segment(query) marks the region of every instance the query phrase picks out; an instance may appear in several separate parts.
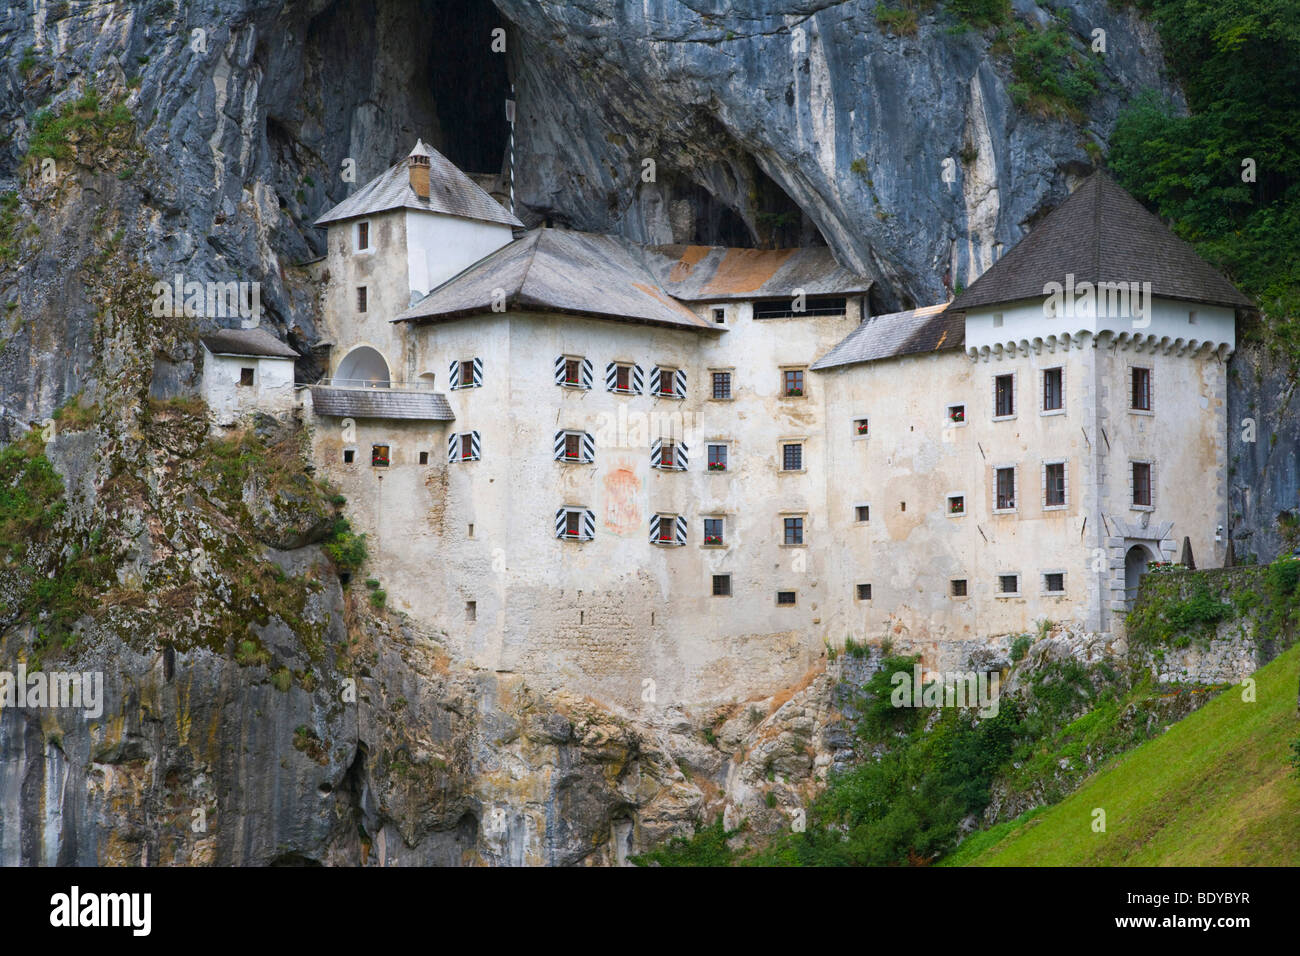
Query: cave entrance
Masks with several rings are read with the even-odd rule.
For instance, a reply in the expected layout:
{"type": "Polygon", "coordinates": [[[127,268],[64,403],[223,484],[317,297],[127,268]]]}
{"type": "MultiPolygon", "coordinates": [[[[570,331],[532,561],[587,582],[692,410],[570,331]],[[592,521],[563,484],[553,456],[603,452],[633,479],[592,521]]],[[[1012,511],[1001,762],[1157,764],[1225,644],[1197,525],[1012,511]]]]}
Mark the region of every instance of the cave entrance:
{"type": "Polygon", "coordinates": [[[434,145],[454,164],[467,173],[501,173],[508,142],[505,102],[510,94],[506,52],[492,52],[493,30],[509,26],[489,0],[441,0],[429,11],[429,63],[433,98],[443,141],[434,145]]]}

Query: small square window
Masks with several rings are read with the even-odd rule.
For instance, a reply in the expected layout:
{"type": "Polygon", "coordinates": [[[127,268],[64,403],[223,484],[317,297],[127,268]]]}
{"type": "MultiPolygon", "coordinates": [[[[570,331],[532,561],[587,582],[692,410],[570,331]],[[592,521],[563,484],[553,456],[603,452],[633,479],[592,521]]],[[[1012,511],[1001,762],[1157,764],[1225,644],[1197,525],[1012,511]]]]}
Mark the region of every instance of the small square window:
{"type": "Polygon", "coordinates": [[[966,579],[952,579],[950,582],[950,596],[955,597],[966,597],[968,592],[966,579]]]}
{"type": "Polygon", "coordinates": [[[732,596],[731,574],[718,574],[712,576],[712,596],[732,596]]]}
{"type": "Polygon", "coordinates": [[[870,601],[872,598],[872,585],[868,583],[858,583],[856,587],[857,600],[862,601],[870,601]]]}
{"type": "Polygon", "coordinates": [[[783,543],[792,547],[804,544],[804,519],[800,517],[788,517],[783,519],[783,543]]]}
{"type": "Polygon", "coordinates": [[[782,470],[787,471],[799,471],[803,469],[802,456],[802,443],[787,443],[783,445],[782,466],[782,470]]]}
{"type": "Polygon", "coordinates": [[[1060,572],[1044,573],[1044,589],[1045,593],[1054,594],[1061,594],[1065,592],[1064,573],[1060,572]]]}
{"type": "Polygon", "coordinates": [[[782,372],[782,396],[787,397],[802,397],[804,393],[804,371],[797,369],[787,369],[782,372]]]}
{"type": "Polygon", "coordinates": [[[870,521],[870,509],[869,505],[857,505],[855,508],[855,520],[859,523],[865,523],[870,521]]]}
{"type": "Polygon", "coordinates": [[[426,451],[421,451],[419,454],[419,464],[424,465],[428,464],[429,453],[426,451]]]}
{"type": "Polygon", "coordinates": [[[355,449],[345,449],[343,452],[343,462],[347,464],[353,463],[355,459],[355,449]]]}
{"type": "Polygon", "coordinates": [[[947,407],[947,419],[949,423],[956,424],[964,423],[965,419],[965,408],[964,404],[955,404],[947,407]]]}
{"type": "Polygon", "coordinates": [[[869,432],[869,419],[865,418],[859,418],[854,420],[853,425],[853,433],[855,437],[864,438],[868,436],[869,432]]]}
{"type": "Polygon", "coordinates": [[[1060,367],[1043,370],[1043,411],[1063,410],[1063,371],[1060,367]]]}
{"type": "Polygon", "coordinates": [[[707,469],[712,472],[723,472],[728,470],[728,445],[720,443],[707,445],[707,469]]]}
{"type": "Polygon", "coordinates": [[[244,367],[240,369],[239,385],[242,387],[250,387],[254,385],[254,375],[255,371],[253,368],[244,367]]]}
{"type": "Polygon", "coordinates": [[[357,312],[364,313],[367,311],[368,299],[368,291],[366,286],[361,286],[356,289],[357,312]]]}
{"type": "Polygon", "coordinates": [[[728,400],[732,398],[731,381],[731,373],[726,371],[712,373],[712,398],[716,400],[728,400]]]}
{"type": "Polygon", "coordinates": [[[949,515],[963,515],[965,512],[964,495],[952,495],[948,497],[948,506],[947,511],[949,515]]]}
{"type": "Polygon", "coordinates": [[[704,544],[707,546],[720,546],[724,544],[724,518],[704,518],[704,544]]]}
{"type": "Polygon", "coordinates": [[[1152,406],[1151,397],[1151,370],[1147,368],[1132,367],[1131,392],[1131,409],[1142,411],[1150,411],[1152,406]]]}
{"type": "Polygon", "coordinates": [[[999,593],[1005,595],[1019,594],[1019,587],[1018,574],[1004,574],[998,576],[998,585],[999,593]]]}
{"type": "Polygon", "coordinates": [[[360,222],[357,226],[357,250],[365,250],[369,248],[369,222],[360,222]]]}
{"type": "Polygon", "coordinates": [[[717,324],[725,324],[726,318],[726,312],[725,308],[714,308],[712,311],[714,322],[717,324]]]}
{"type": "Polygon", "coordinates": [[[776,591],[776,604],[779,606],[794,606],[797,602],[797,592],[792,590],[776,591]]]}
{"type": "Polygon", "coordinates": [[[465,607],[465,618],[467,622],[472,622],[476,621],[476,614],[477,608],[476,601],[467,601],[465,607]]]}
{"type": "Polygon", "coordinates": [[[388,467],[390,463],[390,446],[377,444],[372,446],[372,452],[371,463],[373,467],[388,467]]]}

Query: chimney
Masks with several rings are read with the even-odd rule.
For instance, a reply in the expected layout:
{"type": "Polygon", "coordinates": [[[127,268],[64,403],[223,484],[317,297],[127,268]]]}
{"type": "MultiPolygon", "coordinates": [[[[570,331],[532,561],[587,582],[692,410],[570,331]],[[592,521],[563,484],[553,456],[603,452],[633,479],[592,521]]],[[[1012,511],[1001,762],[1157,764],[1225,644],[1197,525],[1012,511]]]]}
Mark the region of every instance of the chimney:
{"type": "Polygon", "coordinates": [[[425,150],[422,143],[418,141],[416,147],[408,157],[408,169],[410,185],[419,198],[427,200],[430,195],[430,156],[425,150]]]}

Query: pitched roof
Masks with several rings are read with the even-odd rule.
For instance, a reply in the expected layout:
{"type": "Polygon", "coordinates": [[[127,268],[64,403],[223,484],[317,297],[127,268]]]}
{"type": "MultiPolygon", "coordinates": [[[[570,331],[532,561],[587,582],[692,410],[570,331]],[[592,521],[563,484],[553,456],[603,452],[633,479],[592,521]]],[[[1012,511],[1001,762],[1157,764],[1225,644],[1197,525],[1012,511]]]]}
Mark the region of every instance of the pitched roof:
{"type": "Polygon", "coordinates": [[[315,222],[316,226],[402,208],[427,211],[522,228],[522,223],[447,159],[420,140],[406,159],[396,164],[332,208],[315,222]],[[430,161],[430,197],[422,200],[410,185],[408,162],[410,155],[426,155],[430,161]]]}
{"type": "Polygon", "coordinates": [[[295,359],[299,357],[298,353],[265,330],[259,327],[248,329],[227,329],[201,335],[200,340],[207,349],[215,355],[223,355],[269,357],[295,359]]]}
{"type": "Polygon", "coordinates": [[[806,295],[842,295],[864,293],[870,289],[873,280],[855,274],[839,265],[825,246],[768,250],[706,246],[665,245],[647,249],[647,257],[664,289],[677,298],[689,301],[715,301],[791,297],[794,289],[802,288],[806,295]]]}
{"type": "Polygon", "coordinates": [[[434,320],[493,312],[494,296],[504,292],[506,310],[557,312],[696,329],[718,329],[667,294],[641,256],[642,250],[621,238],[575,231],[538,228],[493,253],[435,289],[392,321],[434,320]]]}
{"type": "Polygon", "coordinates": [[[338,388],[326,386],[312,386],[311,391],[314,412],[319,415],[339,417],[452,421],[455,417],[445,395],[438,393],[400,390],[383,388],[338,388]]]}
{"type": "Polygon", "coordinates": [[[814,371],[925,352],[935,352],[961,348],[964,343],[964,316],[951,312],[947,303],[907,311],[873,316],[864,321],[830,351],[810,366],[814,371]]]}
{"type": "Polygon", "coordinates": [[[1230,307],[1250,308],[1254,305],[1212,266],[1101,170],[1087,178],[1066,200],[953,301],[952,309],[963,309],[1043,297],[1045,282],[1065,282],[1066,274],[1073,273],[1076,286],[1082,282],[1151,282],[1152,295],[1230,307]]]}

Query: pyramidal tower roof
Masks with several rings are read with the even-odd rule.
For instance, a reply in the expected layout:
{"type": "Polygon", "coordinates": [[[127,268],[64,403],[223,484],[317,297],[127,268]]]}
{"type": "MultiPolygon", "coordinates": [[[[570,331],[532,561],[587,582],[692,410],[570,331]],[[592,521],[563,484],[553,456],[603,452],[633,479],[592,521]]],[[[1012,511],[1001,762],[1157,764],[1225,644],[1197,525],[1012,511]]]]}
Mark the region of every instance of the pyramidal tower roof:
{"type": "Polygon", "coordinates": [[[1252,302],[1107,174],[1099,170],[1090,176],[1058,207],[952,302],[950,310],[961,310],[1044,297],[1046,282],[1065,283],[1067,274],[1073,274],[1076,287],[1080,282],[1149,282],[1154,296],[1236,308],[1254,308],[1252,302]]]}
{"type": "Polygon", "coordinates": [[[438,151],[419,140],[406,158],[366,184],[314,222],[318,226],[402,208],[438,213],[473,220],[523,228],[522,223],[438,151]],[[414,156],[426,156],[429,161],[429,195],[427,199],[420,197],[411,184],[408,166],[414,156]]]}

